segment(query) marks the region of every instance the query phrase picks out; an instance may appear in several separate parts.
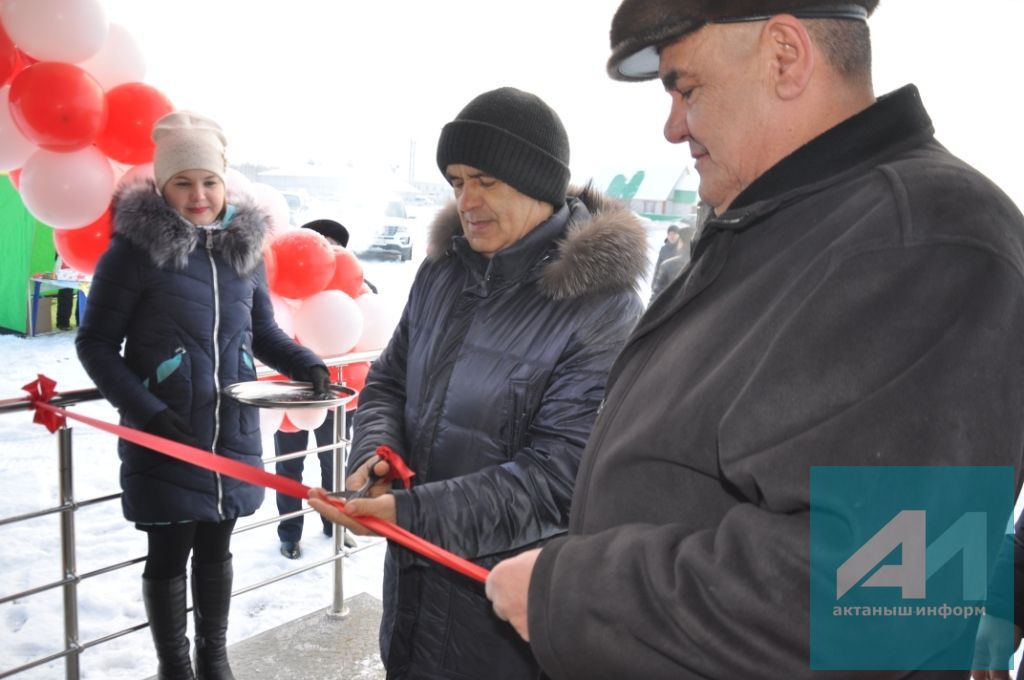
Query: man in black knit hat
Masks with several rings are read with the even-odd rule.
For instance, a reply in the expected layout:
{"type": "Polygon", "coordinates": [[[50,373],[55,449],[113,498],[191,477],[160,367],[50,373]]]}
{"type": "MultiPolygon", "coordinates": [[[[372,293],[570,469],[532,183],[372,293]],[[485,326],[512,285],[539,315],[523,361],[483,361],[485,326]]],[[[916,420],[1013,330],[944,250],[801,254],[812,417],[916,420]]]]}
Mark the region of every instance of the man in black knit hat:
{"type": "Polygon", "coordinates": [[[701,200],[711,207],[686,269],[652,302],[618,356],[577,477],[568,535],[496,565],[486,584],[496,610],[528,641],[546,675],[555,680],[737,678],[967,678],[988,573],[1019,489],[1024,418],[1024,218],[1003,191],[939,144],[916,88],[909,85],[877,99],[873,91],[868,17],[879,0],[623,0],[612,22],[609,72],[615,80],[659,80],[670,103],[663,135],[695,160],[701,200]],[[989,522],[957,536],[953,519],[981,516],[989,522]]]}
{"type": "MultiPolygon", "coordinates": [[[[537,96],[506,86],[475,97],[442,131],[437,150],[438,167],[454,189],[456,200],[441,212],[432,227],[428,255],[414,282],[403,317],[389,345],[373,364],[359,402],[347,485],[355,489],[367,478],[377,447],[384,444],[401,453],[415,473],[411,490],[392,490],[389,484],[377,483],[370,499],[349,501],[348,514],[381,517],[484,567],[564,533],[578,460],[595,418],[611,362],[643,307],[635,289],[647,265],[645,231],[630,211],[590,190],[569,188],[569,139],[557,114],[537,96]]],[[[539,670],[527,644],[492,614],[481,586],[392,544],[386,560],[380,651],[390,677],[513,679],[537,677],[539,670]]],[[[314,497],[311,504],[332,519],[364,534],[366,530],[314,497]]],[[[379,462],[373,471],[383,474],[387,465],[379,462]]]]}

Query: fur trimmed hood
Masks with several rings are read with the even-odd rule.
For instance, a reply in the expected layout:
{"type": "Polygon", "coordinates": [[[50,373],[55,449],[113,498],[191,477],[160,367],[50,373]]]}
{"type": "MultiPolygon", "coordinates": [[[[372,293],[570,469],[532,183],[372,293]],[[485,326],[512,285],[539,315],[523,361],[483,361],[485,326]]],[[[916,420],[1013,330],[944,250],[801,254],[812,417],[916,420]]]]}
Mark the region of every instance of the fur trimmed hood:
{"type": "MultiPolygon", "coordinates": [[[[566,236],[556,244],[557,254],[543,266],[538,285],[545,296],[557,300],[577,298],[592,292],[627,289],[636,290],[649,265],[646,232],[637,217],[620,203],[605,196],[588,184],[584,187],[569,187],[567,202],[571,211],[566,236]]],[[[434,260],[453,255],[450,239],[463,234],[455,201],[451,201],[438,215],[431,226],[427,258],[434,260]]]]}
{"type": "MultiPolygon", "coordinates": [[[[148,254],[156,266],[162,269],[185,270],[190,253],[199,245],[201,228],[190,224],[168,205],[156,190],[155,183],[148,180],[129,184],[115,192],[112,207],[114,232],[148,254]]],[[[262,258],[262,250],[267,231],[268,218],[257,206],[242,203],[237,205],[226,226],[213,232],[213,247],[240,276],[247,276],[255,270],[262,258]]]]}

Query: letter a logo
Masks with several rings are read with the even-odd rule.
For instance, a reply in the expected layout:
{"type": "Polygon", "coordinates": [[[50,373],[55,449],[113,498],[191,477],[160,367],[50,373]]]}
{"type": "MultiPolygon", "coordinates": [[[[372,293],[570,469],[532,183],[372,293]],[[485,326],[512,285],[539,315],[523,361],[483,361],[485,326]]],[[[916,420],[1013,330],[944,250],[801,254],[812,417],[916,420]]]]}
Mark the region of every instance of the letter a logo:
{"type": "Polygon", "coordinates": [[[839,599],[897,547],[902,547],[902,565],[883,565],[862,585],[873,587],[900,587],[903,599],[921,599],[926,597],[926,530],[925,510],[902,510],[837,569],[836,598],[839,599]]]}

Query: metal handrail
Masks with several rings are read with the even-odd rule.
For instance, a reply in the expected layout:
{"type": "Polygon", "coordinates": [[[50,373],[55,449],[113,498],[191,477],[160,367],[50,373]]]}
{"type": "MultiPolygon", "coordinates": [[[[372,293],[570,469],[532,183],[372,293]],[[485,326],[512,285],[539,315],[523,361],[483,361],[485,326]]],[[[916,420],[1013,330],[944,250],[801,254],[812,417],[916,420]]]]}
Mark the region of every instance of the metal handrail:
{"type": "MultiPolygon", "coordinates": [[[[79,659],[83,651],[148,627],[149,621],[85,642],[79,641],[77,585],[88,579],[135,565],[146,560],[144,556],[101,567],[85,574],[77,574],[75,546],[75,513],[81,508],[118,499],[123,495],[115,493],[80,501],[75,501],[73,486],[72,429],[65,424],[57,430],[60,480],[60,505],[0,519],[0,527],[58,513],[61,517],[61,542],[63,578],[52,582],[0,597],[0,605],[28,596],[59,588],[63,588],[65,649],[14,668],[0,671],[0,680],[64,658],[66,680],[78,680],[80,676],[79,659]]],[[[350,550],[344,547],[344,529],[340,527],[334,533],[334,555],[233,591],[234,597],[331,563],[335,564],[333,597],[329,613],[340,618],[347,616],[348,612],[344,605],[343,578],[343,558],[380,544],[383,539],[350,550]]],[[[264,458],[264,464],[306,456],[328,450],[334,450],[334,488],[341,488],[350,441],[345,437],[346,412],[344,406],[335,408],[334,429],[334,443],[294,453],[264,458]]],[[[48,402],[61,407],[103,399],[97,388],[61,391],[48,402]]],[[[325,363],[331,367],[375,360],[380,351],[354,353],[324,358],[325,363]]],[[[29,396],[0,400],[0,415],[32,409],[29,396]]],[[[236,527],[233,534],[279,523],[281,519],[313,512],[311,507],[293,513],[236,527]]],[[[260,377],[276,374],[272,369],[258,364],[256,374],[260,377]]]]}

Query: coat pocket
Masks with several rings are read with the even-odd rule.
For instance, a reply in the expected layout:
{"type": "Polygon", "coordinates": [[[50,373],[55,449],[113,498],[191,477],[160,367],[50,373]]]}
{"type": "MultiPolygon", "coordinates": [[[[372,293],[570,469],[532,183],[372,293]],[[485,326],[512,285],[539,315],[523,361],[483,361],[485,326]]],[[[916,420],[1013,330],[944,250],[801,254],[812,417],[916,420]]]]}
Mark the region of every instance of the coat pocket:
{"type": "Polygon", "coordinates": [[[189,354],[181,344],[170,346],[160,357],[148,376],[144,379],[143,384],[149,391],[162,400],[165,404],[187,420],[190,418],[192,398],[191,361],[189,354]]]}
{"type": "MultiPolygon", "coordinates": [[[[250,435],[260,430],[259,408],[238,402],[240,432],[244,435],[250,435]]],[[[237,374],[240,382],[244,382],[256,380],[257,376],[254,358],[247,345],[243,344],[239,352],[239,364],[237,374]]]]}

